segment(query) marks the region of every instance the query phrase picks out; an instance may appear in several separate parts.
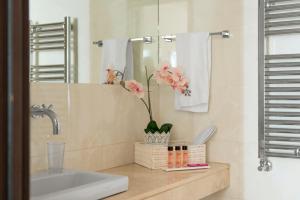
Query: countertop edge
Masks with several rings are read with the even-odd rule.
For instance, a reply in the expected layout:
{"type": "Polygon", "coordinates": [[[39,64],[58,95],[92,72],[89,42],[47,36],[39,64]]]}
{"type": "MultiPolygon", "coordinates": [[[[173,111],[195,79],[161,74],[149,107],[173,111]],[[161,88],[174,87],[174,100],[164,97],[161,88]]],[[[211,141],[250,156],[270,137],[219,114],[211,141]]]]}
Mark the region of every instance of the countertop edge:
{"type": "MultiPolygon", "coordinates": [[[[214,165],[215,164],[224,166],[217,169],[216,169],[212,172],[204,175],[200,173],[199,174],[195,174],[192,176],[180,181],[175,183],[171,183],[167,185],[161,187],[144,193],[138,194],[134,196],[125,199],[128,200],[138,200],[150,198],[164,193],[169,192],[173,190],[183,186],[200,180],[211,176],[214,176],[219,173],[225,170],[227,170],[228,173],[230,173],[230,165],[225,163],[217,163],[215,162],[210,164],[214,165]]],[[[134,163],[133,163],[131,164],[125,165],[123,166],[138,165],[134,163]]],[[[183,171],[180,173],[187,173],[192,172],[192,171],[183,171]]],[[[227,188],[228,186],[229,185],[225,186],[220,190],[227,188]]],[[[205,169],[205,171],[209,170],[211,169],[205,169]]],[[[175,173],[173,172],[167,172],[170,173],[175,173]]],[[[174,172],[177,173],[179,172],[174,172]]]]}
{"type": "MultiPolygon", "coordinates": [[[[204,176],[198,177],[201,175],[191,177],[181,181],[177,183],[173,183],[162,187],[153,191],[146,192],[127,199],[125,200],[138,200],[150,198],[163,193],[170,191],[183,186],[190,183],[195,182],[201,179],[208,177],[213,176],[218,173],[222,170],[223,171],[224,169],[220,169],[215,172],[216,173],[211,173],[204,176]]],[[[229,170],[229,167],[228,167],[224,170],[229,170]]],[[[225,189],[226,187],[222,188],[225,189]]]]}

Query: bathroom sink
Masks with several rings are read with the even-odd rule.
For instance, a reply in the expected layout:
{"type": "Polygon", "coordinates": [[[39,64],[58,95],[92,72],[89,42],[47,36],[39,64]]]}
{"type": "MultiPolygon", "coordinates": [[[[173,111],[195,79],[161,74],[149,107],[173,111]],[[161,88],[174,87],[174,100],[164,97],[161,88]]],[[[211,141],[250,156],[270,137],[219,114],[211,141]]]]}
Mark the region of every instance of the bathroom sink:
{"type": "Polygon", "coordinates": [[[128,190],[128,177],[122,176],[118,176],[101,173],[92,172],[74,171],[64,171],[63,173],[57,174],[48,174],[48,172],[42,172],[31,177],[31,200],[95,200],[104,198],[128,190]]]}

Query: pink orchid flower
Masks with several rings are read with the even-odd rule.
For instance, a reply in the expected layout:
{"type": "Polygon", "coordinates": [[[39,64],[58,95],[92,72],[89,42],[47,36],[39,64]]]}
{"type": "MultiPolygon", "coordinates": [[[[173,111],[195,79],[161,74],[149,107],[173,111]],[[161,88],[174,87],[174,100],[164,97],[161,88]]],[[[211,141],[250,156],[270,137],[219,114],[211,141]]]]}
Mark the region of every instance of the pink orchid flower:
{"type": "Polygon", "coordinates": [[[172,90],[176,90],[185,95],[187,95],[189,96],[191,91],[188,89],[189,85],[188,87],[189,84],[187,80],[184,76],[182,71],[178,68],[171,68],[167,65],[163,65],[161,69],[156,71],[154,74],[154,78],[155,78],[158,84],[164,83],[167,85],[168,85],[174,89],[172,90]]]}
{"type": "Polygon", "coordinates": [[[164,77],[161,75],[160,71],[155,71],[153,75],[155,80],[156,80],[158,84],[160,84],[164,81],[164,77]]]}
{"type": "Polygon", "coordinates": [[[144,96],[144,90],[142,84],[141,84],[134,80],[128,80],[130,81],[125,81],[125,87],[131,92],[139,98],[143,98],[144,96]]]}
{"type": "Polygon", "coordinates": [[[155,78],[158,84],[163,83],[169,86],[186,96],[191,96],[191,91],[189,88],[189,82],[184,76],[180,69],[174,68],[169,67],[169,65],[163,65],[160,69],[154,72],[154,74],[148,75],[147,67],[145,67],[146,72],[147,86],[147,97],[148,101],[144,100],[145,93],[144,89],[141,83],[134,80],[123,81],[124,73],[119,71],[112,68],[107,68],[107,79],[106,84],[114,84],[115,81],[118,81],[118,76],[121,76],[120,84],[123,88],[132,93],[136,96],[142,101],[146,108],[150,118],[150,122],[153,122],[152,110],[151,103],[150,82],[151,78],[155,78]]]}
{"type": "Polygon", "coordinates": [[[165,82],[166,77],[170,74],[169,70],[169,66],[167,65],[163,65],[160,70],[158,70],[154,73],[154,77],[159,84],[160,84],[164,82],[165,82]]]}

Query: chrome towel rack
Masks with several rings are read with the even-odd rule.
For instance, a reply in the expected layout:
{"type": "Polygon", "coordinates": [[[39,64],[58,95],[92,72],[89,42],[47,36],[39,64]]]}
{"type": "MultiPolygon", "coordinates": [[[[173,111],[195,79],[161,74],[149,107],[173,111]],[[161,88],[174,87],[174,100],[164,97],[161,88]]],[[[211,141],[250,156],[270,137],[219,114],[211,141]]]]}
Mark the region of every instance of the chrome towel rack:
{"type": "MultiPolygon", "coordinates": [[[[211,31],[210,36],[213,36],[218,35],[223,37],[221,38],[230,38],[230,32],[227,30],[223,30],[225,31],[217,32],[212,32],[211,31]]],[[[165,40],[167,42],[172,42],[176,40],[176,35],[164,35],[166,36],[161,36],[161,38],[165,40]]]]}
{"type": "Polygon", "coordinates": [[[269,42],[271,37],[283,35],[291,35],[300,34],[300,3],[296,0],[259,0],[259,42],[258,46],[259,76],[259,99],[258,143],[260,163],[258,169],[260,171],[270,171],[272,168],[272,164],[268,158],[270,157],[293,158],[300,159],[300,81],[299,77],[300,73],[300,52],[294,54],[288,53],[274,54],[270,54],[269,42]]]}
{"type": "Polygon", "coordinates": [[[30,67],[30,80],[34,82],[60,82],[71,83],[71,36],[72,26],[70,17],[65,17],[63,22],[59,22],[43,24],[30,24],[30,48],[32,61],[30,67]],[[63,50],[64,55],[64,59],[62,64],[54,64],[40,65],[38,59],[39,61],[39,52],[45,52],[50,53],[56,50],[63,50]]]}
{"type": "MultiPolygon", "coordinates": [[[[147,44],[149,44],[153,42],[152,36],[144,36],[146,37],[133,38],[129,39],[129,41],[134,42],[143,42],[147,44]]],[[[101,40],[97,41],[94,41],[93,44],[99,46],[97,47],[102,47],[103,45],[103,41],[101,40]]]]}
{"type": "MultiPolygon", "coordinates": [[[[147,44],[149,44],[153,42],[153,40],[152,36],[144,36],[146,37],[134,38],[128,39],[132,42],[143,42],[147,44]]],[[[222,36],[222,38],[230,38],[230,32],[227,30],[223,30],[225,31],[218,32],[214,32],[210,33],[211,36],[218,35],[222,36]]],[[[172,42],[176,40],[176,35],[165,35],[160,37],[165,40],[167,42],[172,42]]],[[[102,47],[103,45],[103,41],[101,40],[97,41],[94,41],[93,44],[99,46],[97,47],[102,47]]]]}

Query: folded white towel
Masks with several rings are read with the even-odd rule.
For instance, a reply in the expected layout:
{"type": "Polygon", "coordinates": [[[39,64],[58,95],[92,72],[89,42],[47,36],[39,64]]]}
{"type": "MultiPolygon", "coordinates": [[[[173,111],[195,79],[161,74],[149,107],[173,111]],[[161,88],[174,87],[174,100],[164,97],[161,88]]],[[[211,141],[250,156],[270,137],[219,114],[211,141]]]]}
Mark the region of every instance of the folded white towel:
{"type": "Polygon", "coordinates": [[[113,70],[118,70],[125,73],[124,78],[126,80],[133,79],[133,55],[132,44],[129,40],[129,38],[126,38],[122,39],[118,39],[104,40],[103,43],[102,58],[100,74],[100,82],[101,84],[105,82],[107,73],[106,71],[109,67],[113,67],[115,69],[113,70]]]}
{"type": "Polygon", "coordinates": [[[177,110],[195,112],[208,112],[209,98],[210,75],[211,71],[211,40],[210,36],[208,32],[204,32],[202,33],[184,33],[176,35],[176,43],[177,65],[183,72],[189,81],[191,92],[191,96],[185,96],[178,93],[175,94],[175,107],[177,110]]]}

